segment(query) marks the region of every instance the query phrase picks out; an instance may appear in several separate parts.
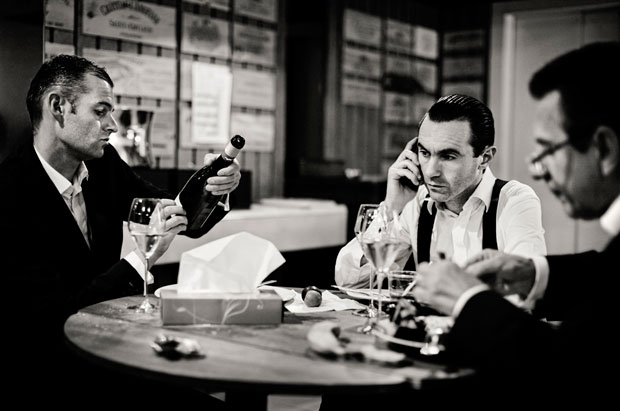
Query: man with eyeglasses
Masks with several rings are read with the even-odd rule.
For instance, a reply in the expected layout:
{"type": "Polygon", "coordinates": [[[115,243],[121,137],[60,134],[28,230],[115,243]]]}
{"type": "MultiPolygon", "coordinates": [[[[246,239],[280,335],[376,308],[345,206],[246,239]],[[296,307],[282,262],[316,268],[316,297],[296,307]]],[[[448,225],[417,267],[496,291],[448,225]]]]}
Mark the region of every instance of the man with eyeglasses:
{"type": "MultiPolygon", "coordinates": [[[[408,144],[389,170],[387,190],[384,204],[389,218],[396,213],[402,227],[403,241],[411,245],[411,253],[400,256],[396,266],[412,268],[422,262],[440,260],[442,255],[461,266],[485,247],[523,255],[545,255],[546,251],[540,201],[532,188],[515,180],[507,181],[497,179],[489,168],[497,150],[494,145],[494,121],[491,111],[485,104],[470,96],[454,94],[442,97],[430,108],[420,123],[419,135],[408,144]]],[[[358,240],[354,239],[339,252],[336,263],[335,277],[338,286],[367,287],[372,267],[365,262],[358,240]]]]}
{"type": "Polygon", "coordinates": [[[544,400],[570,402],[586,399],[590,405],[607,403],[617,389],[613,375],[618,364],[617,339],[610,336],[620,314],[617,301],[620,245],[620,42],[593,43],[557,57],[534,74],[528,87],[536,102],[534,133],[539,150],[528,160],[533,177],[544,180],[572,218],[589,219],[600,218],[600,224],[613,237],[604,251],[528,258],[489,250],[470,260],[465,270],[448,262],[420,266],[414,296],[455,319],[454,325],[445,342],[446,351],[460,362],[477,368],[486,384],[486,392],[509,396],[511,403],[520,399],[531,403],[534,396],[544,400]],[[501,295],[515,292],[523,295],[535,293],[538,297],[533,317],[505,302],[501,295]],[[554,325],[538,320],[537,316],[554,321],[554,325]]]}

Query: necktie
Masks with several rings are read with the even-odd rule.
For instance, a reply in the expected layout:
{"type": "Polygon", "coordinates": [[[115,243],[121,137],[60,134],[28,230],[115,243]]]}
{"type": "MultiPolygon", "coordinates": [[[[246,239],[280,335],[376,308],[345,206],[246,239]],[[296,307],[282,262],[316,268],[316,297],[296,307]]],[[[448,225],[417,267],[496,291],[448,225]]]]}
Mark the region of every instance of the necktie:
{"type": "Polygon", "coordinates": [[[84,199],[81,188],[77,189],[72,185],[71,198],[71,210],[74,217],[83,235],[86,242],[90,248],[88,225],[86,210],[84,199]]]}

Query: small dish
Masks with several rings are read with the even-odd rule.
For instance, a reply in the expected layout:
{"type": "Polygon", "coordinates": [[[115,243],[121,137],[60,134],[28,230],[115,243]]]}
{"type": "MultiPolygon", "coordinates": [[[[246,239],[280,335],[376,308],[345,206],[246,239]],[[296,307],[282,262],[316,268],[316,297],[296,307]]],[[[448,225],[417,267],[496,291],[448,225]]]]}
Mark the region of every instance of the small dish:
{"type": "MultiPolygon", "coordinates": [[[[362,288],[353,290],[349,289],[343,290],[347,295],[355,299],[368,300],[372,297],[376,300],[379,294],[375,289],[371,290],[368,288],[362,288]]],[[[383,302],[394,302],[395,300],[394,298],[390,297],[388,289],[382,289],[380,294],[383,302]]]]}

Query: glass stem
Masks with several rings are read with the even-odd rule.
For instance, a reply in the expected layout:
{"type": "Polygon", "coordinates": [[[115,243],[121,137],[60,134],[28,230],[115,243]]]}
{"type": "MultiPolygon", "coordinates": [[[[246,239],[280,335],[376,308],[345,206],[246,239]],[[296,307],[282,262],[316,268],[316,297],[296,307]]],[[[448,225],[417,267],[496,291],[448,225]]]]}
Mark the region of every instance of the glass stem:
{"type": "Polygon", "coordinates": [[[148,278],[149,262],[149,258],[145,256],[145,262],[146,260],[145,266],[144,285],[143,290],[143,294],[145,301],[148,301],[147,290],[148,278]]]}
{"type": "Polygon", "coordinates": [[[375,309],[374,302],[374,296],[373,291],[374,287],[375,271],[374,267],[370,270],[369,281],[370,300],[369,307],[369,316],[372,317],[372,313],[373,313],[375,309]]]}
{"type": "Polygon", "coordinates": [[[382,284],[384,276],[384,275],[383,271],[379,270],[378,272],[377,270],[377,289],[379,294],[377,295],[378,305],[377,313],[378,313],[377,317],[379,317],[382,313],[382,293],[381,295],[382,289],[382,284]]]}

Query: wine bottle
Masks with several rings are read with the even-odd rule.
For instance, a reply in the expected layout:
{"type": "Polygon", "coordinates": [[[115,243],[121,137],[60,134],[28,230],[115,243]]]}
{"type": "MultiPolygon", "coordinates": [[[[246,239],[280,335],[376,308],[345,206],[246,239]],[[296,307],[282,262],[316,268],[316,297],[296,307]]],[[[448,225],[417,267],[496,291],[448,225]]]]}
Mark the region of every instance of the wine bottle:
{"type": "Polygon", "coordinates": [[[177,196],[177,203],[183,207],[187,214],[188,223],[187,229],[181,233],[192,238],[197,238],[202,234],[200,230],[224,195],[215,195],[204,189],[207,183],[208,178],[216,176],[219,170],[230,165],[243,147],[245,143],[244,138],[236,134],[230,141],[220,155],[209,165],[203,167],[195,172],[188,180],[177,196]]]}

